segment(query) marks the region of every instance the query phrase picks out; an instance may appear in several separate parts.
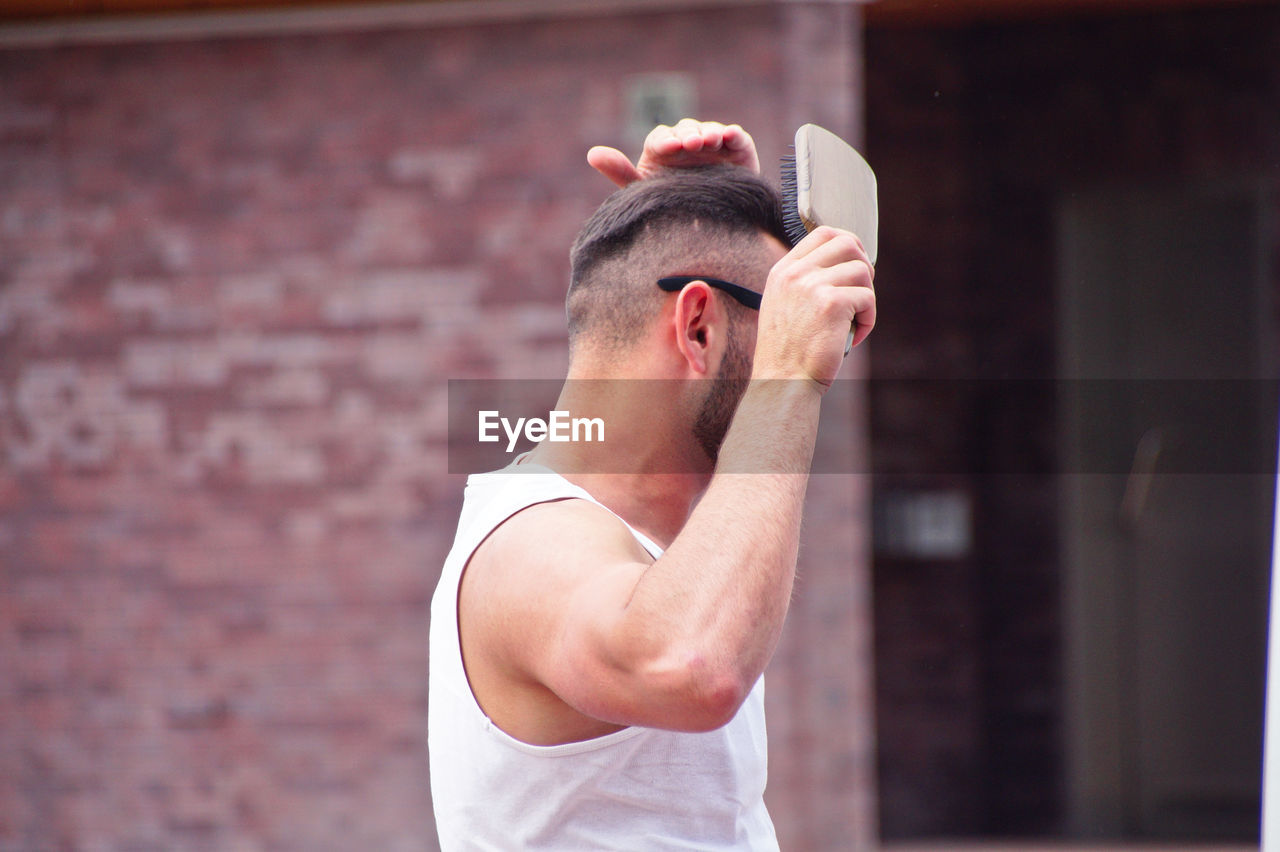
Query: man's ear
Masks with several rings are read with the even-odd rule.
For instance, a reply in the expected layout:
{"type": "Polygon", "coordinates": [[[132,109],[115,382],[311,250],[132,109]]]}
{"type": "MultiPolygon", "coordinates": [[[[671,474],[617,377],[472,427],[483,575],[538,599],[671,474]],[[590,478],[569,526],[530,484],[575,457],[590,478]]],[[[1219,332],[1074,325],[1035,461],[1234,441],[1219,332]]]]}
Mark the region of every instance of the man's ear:
{"type": "Polygon", "coordinates": [[[708,374],[711,368],[711,353],[713,346],[718,345],[719,325],[712,321],[714,310],[714,301],[711,297],[711,287],[702,281],[696,280],[686,285],[677,295],[673,317],[676,345],[693,371],[700,374],[708,374]]]}

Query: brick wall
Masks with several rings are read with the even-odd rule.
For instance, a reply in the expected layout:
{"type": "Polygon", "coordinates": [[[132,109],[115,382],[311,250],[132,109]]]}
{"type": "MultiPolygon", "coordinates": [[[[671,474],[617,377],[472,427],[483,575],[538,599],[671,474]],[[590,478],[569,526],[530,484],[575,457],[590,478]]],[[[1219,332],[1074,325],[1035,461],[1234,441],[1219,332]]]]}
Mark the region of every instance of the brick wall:
{"type": "MultiPolygon", "coordinates": [[[[562,307],[568,245],[581,220],[609,189],[583,162],[590,143],[626,144],[623,90],[631,72],[683,70],[696,81],[700,114],[741,122],[756,134],[766,163],[776,162],[796,121],[816,118],[848,133],[857,129],[857,13],[846,4],[785,4],[675,13],[208,39],[0,49],[0,849],[434,849],[425,745],[427,604],[456,519],[462,481],[445,470],[446,378],[558,378],[566,365],[562,307]],[[801,74],[791,62],[796,56],[826,58],[801,74]]],[[[824,476],[811,493],[821,521],[810,527],[795,614],[770,678],[772,808],[787,849],[862,848],[875,837],[864,486],[824,476]]]]}
{"type": "MultiPolygon", "coordinates": [[[[1231,9],[1169,13],[1065,15],[1045,20],[948,27],[887,27],[867,30],[867,147],[880,179],[883,229],[879,270],[881,322],[872,350],[871,375],[879,379],[1045,378],[1054,376],[1056,319],[1053,310],[1055,204],[1074,189],[1242,180],[1273,187],[1280,174],[1280,13],[1273,4],[1245,4],[1231,9]]],[[[879,476],[876,493],[896,487],[957,489],[972,500],[976,540],[969,556],[954,560],[875,559],[876,655],[882,825],[885,837],[976,833],[1031,834],[1055,832],[1063,815],[1062,623],[1056,478],[1029,472],[1053,469],[1056,439],[1051,406],[1028,419],[962,381],[925,384],[877,383],[872,398],[872,455],[878,470],[915,470],[915,477],[879,476]],[[956,452],[1019,475],[949,476],[936,474],[956,452]]],[[[1270,269],[1280,292],[1280,234],[1276,232],[1270,269]]]]}

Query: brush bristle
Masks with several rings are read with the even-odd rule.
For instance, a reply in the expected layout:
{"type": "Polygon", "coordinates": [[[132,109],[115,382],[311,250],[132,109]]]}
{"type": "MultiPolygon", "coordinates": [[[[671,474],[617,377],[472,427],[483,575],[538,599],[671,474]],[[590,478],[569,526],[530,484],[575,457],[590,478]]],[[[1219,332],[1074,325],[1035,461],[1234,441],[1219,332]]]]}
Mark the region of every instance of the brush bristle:
{"type": "Polygon", "coordinates": [[[798,185],[796,157],[793,153],[781,157],[781,188],[783,197],[782,212],[783,225],[793,247],[807,235],[809,230],[798,209],[798,185]]]}

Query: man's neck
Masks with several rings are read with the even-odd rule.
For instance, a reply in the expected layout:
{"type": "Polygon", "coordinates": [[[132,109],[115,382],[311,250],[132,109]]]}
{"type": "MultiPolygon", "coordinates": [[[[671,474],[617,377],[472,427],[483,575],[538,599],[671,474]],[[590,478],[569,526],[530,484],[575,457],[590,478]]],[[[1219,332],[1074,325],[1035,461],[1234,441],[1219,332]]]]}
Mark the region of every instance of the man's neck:
{"type": "Polygon", "coordinates": [[[526,461],[548,467],[584,489],[627,522],[665,548],[675,538],[710,481],[713,465],[669,409],[671,404],[670,387],[652,379],[578,380],[570,373],[555,408],[569,412],[571,417],[599,418],[604,424],[604,441],[543,442],[534,449],[526,461]]]}

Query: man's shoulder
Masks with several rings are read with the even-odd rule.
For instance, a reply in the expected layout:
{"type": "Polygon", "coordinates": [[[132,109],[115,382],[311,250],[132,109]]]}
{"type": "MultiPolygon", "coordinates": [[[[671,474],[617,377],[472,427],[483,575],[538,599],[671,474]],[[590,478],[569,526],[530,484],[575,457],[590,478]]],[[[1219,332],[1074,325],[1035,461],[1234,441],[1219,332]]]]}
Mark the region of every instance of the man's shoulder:
{"type": "Polygon", "coordinates": [[[526,656],[551,646],[570,602],[603,581],[625,575],[632,583],[653,559],[636,541],[624,523],[604,507],[587,499],[569,498],[528,505],[505,520],[476,548],[465,568],[458,600],[458,613],[464,641],[471,641],[471,650],[494,660],[524,659],[532,667],[526,656]]]}
{"type": "Polygon", "coordinates": [[[637,541],[628,526],[610,510],[584,496],[568,496],[535,503],[521,508],[496,527],[476,551],[473,561],[493,559],[511,567],[544,563],[565,566],[581,561],[629,559],[639,561],[651,561],[651,557],[637,541]]]}

